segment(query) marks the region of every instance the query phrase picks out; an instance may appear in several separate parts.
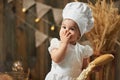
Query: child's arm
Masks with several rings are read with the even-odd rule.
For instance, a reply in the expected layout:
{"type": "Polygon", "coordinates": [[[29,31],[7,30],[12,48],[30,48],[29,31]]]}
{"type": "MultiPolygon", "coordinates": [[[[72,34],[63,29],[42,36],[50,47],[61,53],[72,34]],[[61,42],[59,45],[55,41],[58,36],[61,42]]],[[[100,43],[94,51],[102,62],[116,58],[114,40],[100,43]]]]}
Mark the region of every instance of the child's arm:
{"type": "Polygon", "coordinates": [[[50,52],[52,60],[57,63],[61,62],[63,59],[64,59],[67,47],[67,46],[69,43],[69,42],[71,35],[70,33],[66,31],[64,34],[60,35],[60,38],[61,40],[59,48],[54,49],[50,52]]]}
{"type": "Polygon", "coordinates": [[[88,66],[89,62],[89,58],[85,58],[84,60],[83,58],[83,64],[82,69],[84,69],[88,66]]]}
{"type": "Polygon", "coordinates": [[[61,62],[64,58],[67,47],[67,43],[65,43],[61,42],[60,45],[60,47],[55,49],[54,49],[50,52],[52,60],[57,63],[61,62]]]}

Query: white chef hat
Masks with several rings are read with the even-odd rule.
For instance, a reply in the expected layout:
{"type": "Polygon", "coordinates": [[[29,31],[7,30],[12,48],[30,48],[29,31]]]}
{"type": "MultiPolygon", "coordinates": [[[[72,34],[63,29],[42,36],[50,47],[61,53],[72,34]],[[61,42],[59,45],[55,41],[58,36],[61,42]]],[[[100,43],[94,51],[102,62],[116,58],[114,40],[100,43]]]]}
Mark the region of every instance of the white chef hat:
{"type": "Polygon", "coordinates": [[[94,21],[92,14],[92,12],[90,8],[91,7],[87,7],[89,6],[85,3],[81,2],[70,2],[72,3],[68,3],[63,10],[62,17],[63,15],[63,19],[67,19],[65,18],[71,19],[76,22],[79,28],[81,35],[81,36],[85,33],[90,31],[93,27],[94,21]]]}

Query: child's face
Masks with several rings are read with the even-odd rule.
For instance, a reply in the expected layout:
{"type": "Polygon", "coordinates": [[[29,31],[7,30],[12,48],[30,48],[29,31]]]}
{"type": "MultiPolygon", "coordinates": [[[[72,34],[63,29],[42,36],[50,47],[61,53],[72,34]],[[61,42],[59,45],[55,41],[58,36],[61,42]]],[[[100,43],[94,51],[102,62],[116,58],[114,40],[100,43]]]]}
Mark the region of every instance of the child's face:
{"type": "Polygon", "coordinates": [[[64,19],[66,20],[63,20],[59,34],[61,37],[65,32],[69,32],[69,34],[71,34],[70,38],[69,43],[73,44],[77,43],[76,42],[80,37],[80,33],[79,29],[77,25],[73,20],[69,19],[64,19]]]}

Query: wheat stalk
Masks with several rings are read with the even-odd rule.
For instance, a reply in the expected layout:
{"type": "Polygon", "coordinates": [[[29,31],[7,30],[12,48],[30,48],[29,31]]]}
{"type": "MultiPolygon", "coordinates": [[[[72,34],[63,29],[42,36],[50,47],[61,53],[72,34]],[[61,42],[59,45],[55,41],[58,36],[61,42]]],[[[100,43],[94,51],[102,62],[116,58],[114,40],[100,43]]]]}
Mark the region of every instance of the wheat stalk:
{"type": "Polygon", "coordinates": [[[94,4],[92,4],[89,0],[89,5],[91,8],[93,12],[93,15],[95,20],[94,27],[90,32],[86,34],[86,36],[90,41],[92,44],[95,51],[96,52],[102,53],[107,52],[113,53],[111,52],[114,51],[114,47],[116,43],[115,43],[117,39],[118,35],[118,33],[120,30],[120,15],[118,13],[118,9],[114,7],[114,2],[110,1],[110,3],[107,3],[106,0],[101,1],[99,0],[94,4]]]}

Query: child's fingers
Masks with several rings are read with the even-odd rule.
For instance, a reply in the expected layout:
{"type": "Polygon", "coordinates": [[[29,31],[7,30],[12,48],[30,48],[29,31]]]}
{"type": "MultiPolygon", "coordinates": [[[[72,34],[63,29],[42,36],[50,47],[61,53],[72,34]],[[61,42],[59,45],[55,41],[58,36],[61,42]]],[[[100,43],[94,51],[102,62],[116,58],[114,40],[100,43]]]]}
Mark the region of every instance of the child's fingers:
{"type": "Polygon", "coordinates": [[[67,33],[67,31],[64,31],[62,34],[62,36],[65,36],[67,33]]]}
{"type": "Polygon", "coordinates": [[[70,32],[66,32],[66,34],[64,35],[69,36],[70,34],[70,32]]]}
{"type": "Polygon", "coordinates": [[[70,39],[71,35],[72,34],[68,32],[66,35],[67,39],[70,39]]]}
{"type": "Polygon", "coordinates": [[[71,33],[67,36],[70,40],[70,37],[73,35],[71,33]]]}

